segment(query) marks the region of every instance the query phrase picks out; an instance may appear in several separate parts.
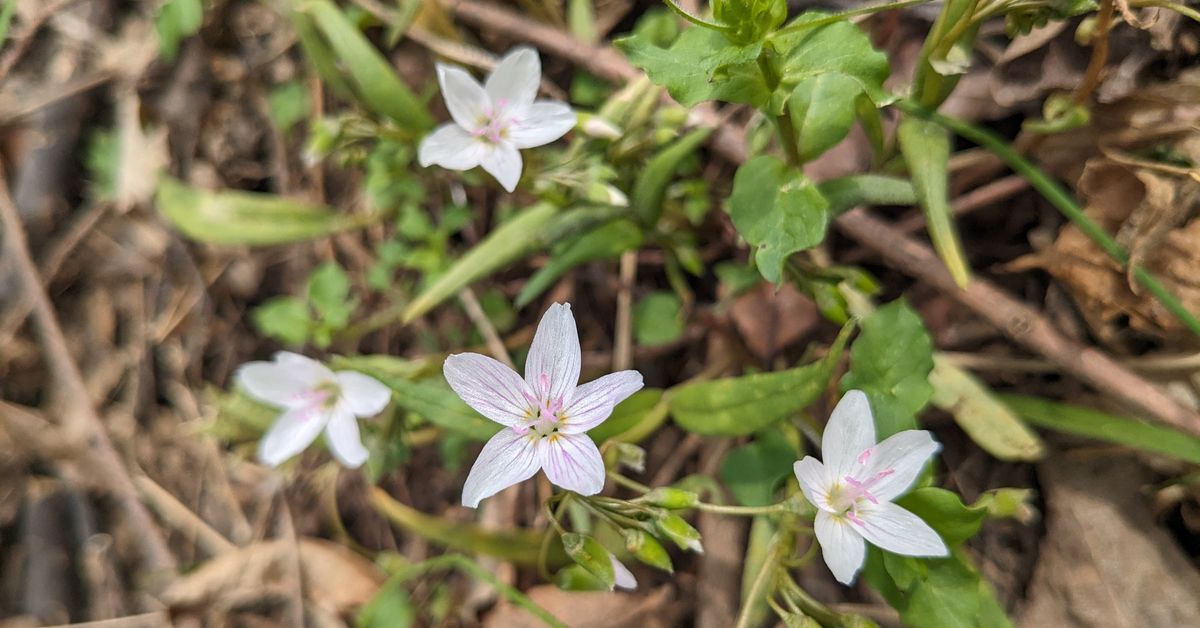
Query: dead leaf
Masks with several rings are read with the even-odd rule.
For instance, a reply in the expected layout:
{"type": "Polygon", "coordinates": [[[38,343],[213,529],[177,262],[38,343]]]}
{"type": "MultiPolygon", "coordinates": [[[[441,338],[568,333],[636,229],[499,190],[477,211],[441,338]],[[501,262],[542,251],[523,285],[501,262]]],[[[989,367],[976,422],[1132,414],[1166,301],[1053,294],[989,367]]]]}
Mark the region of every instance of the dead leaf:
{"type": "Polygon", "coordinates": [[[762,284],[740,295],[731,307],[731,316],[748,349],[760,359],[767,360],[814,328],[819,319],[815,303],[788,283],[779,289],[767,284],[762,284]]]}
{"type": "MultiPolygon", "coordinates": [[[[670,586],[663,586],[647,593],[568,592],[551,585],[541,585],[530,588],[526,593],[532,600],[571,628],[624,628],[632,625],[641,628],[664,628],[676,625],[681,606],[669,604],[672,596],[670,586]]],[[[542,628],[544,623],[524,609],[506,603],[499,606],[484,618],[484,628],[542,628]]]]}
{"type": "Polygon", "coordinates": [[[1150,479],[1145,469],[1134,458],[1116,458],[1107,454],[1084,459],[1080,456],[1051,456],[1039,465],[1039,473],[1047,498],[1048,530],[1039,553],[1040,559],[1031,583],[1029,604],[1020,618],[1020,625],[1028,628],[1090,626],[1154,628],[1194,625],[1200,614],[1200,575],[1165,530],[1158,526],[1142,496],[1142,488],[1150,479]]]}
{"type": "MultiPolygon", "coordinates": [[[[194,571],[174,581],[160,594],[160,599],[171,608],[193,608],[209,604],[228,595],[250,589],[266,589],[268,585],[281,579],[285,573],[282,563],[294,547],[285,539],[251,545],[219,556],[205,563],[194,571]]],[[[342,546],[325,540],[306,538],[298,541],[301,567],[303,571],[305,598],[343,614],[362,605],[375,594],[384,581],[384,576],[376,566],[342,546]]]]}

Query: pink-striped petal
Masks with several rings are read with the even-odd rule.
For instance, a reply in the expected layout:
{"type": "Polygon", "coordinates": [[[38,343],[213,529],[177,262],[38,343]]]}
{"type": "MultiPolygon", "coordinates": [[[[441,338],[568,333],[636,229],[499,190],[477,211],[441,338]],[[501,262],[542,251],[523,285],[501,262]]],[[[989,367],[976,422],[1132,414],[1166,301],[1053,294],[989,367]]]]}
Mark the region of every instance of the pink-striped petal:
{"type": "Polygon", "coordinates": [[[857,510],[857,517],[862,523],[852,523],[856,531],[869,542],[884,550],[897,554],[920,557],[943,557],[949,555],[949,550],[938,534],[918,516],[895,504],[888,502],[881,502],[877,504],[861,504],[857,510]]]}
{"type": "Polygon", "coordinates": [[[560,431],[570,434],[583,433],[599,425],[609,417],[616,405],[643,387],[643,377],[638,371],[628,370],[606,375],[576,388],[573,394],[570,404],[566,407],[560,427],[560,431]]]}
{"type": "Polygon", "coordinates": [[[453,354],[445,360],[443,371],[447,382],[463,401],[482,415],[502,425],[511,426],[522,425],[535,415],[529,400],[533,395],[524,382],[515,372],[495,359],[475,353],[453,354]]]}
{"type": "Polygon", "coordinates": [[[584,495],[594,495],[602,490],[605,482],[606,470],[598,449],[590,438],[582,434],[559,434],[554,437],[543,439],[544,444],[537,449],[541,457],[541,465],[551,482],[557,486],[584,495]]]}
{"type": "Polygon", "coordinates": [[[493,113],[491,100],[481,85],[467,72],[461,68],[453,66],[437,64],[437,74],[444,101],[454,121],[468,133],[475,131],[484,126],[493,113]]]}
{"type": "Polygon", "coordinates": [[[556,101],[538,101],[522,111],[519,116],[510,121],[507,138],[517,148],[530,148],[547,144],[558,139],[575,127],[578,115],[567,105],[556,101]]]}
{"type": "Polygon", "coordinates": [[[499,112],[503,113],[512,110],[522,110],[529,106],[536,98],[541,75],[540,59],[535,49],[525,46],[521,46],[513,49],[500,60],[486,80],[484,88],[499,112]]]}
{"type": "Polygon", "coordinates": [[[343,403],[334,410],[328,423],[325,428],[325,436],[330,452],[339,463],[348,468],[356,468],[362,465],[367,460],[369,453],[362,443],[357,419],[354,412],[343,403]]]}
{"type": "Polygon", "coordinates": [[[615,587],[626,590],[635,590],[638,584],[636,579],[632,572],[614,556],[610,554],[609,556],[612,564],[615,578],[615,587]]]}
{"type": "Polygon", "coordinates": [[[310,445],[321,432],[330,418],[328,413],[307,407],[297,407],[284,412],[260,440],[258,448],[258,457],[261,462],[273,467],[278,465],[300,453],[310,445]]]}
{"type": "Polygon", "coordinates": [[[861,467],[857,458],[866,450],[875,444],[875,430],[868,398],[865,393],[859,390],[851,390],[846,393],[834,409],[825,427],[822,439],[822,460],[833,476],[839,478],[852,473],[861,467]]]}
{"type": "Polygon", "coordinates": [[[540,399],[551,401],[560,400],[566,404],[570,403],[572,393],[578,383],[581,366],[581,350],[575,322],[570,305],[556,303],[551,305],[540,321],[525,363],[525,381],[540,399]]]}
{"type": "Polygon", "coordinates": [[[476,508],[481,500],[491,496],[508,487],[532,477],[540,467],[540,461],[538,441],[511,428],[507,428],[500,431],[485,444],[474,464],[464,485],[462,497],[463,506],[476,508]]]}
{"type": "Polygon", "coordinates": [[[333,373],[321,363],[301,355],[288,352],[277,352],[272,362],[260,361],[249,362],[239,367],[234,377],[242,389],[250,396],[262,402],[273,406],[285,408],[296,407],[310,402],[306,394],[322,382],[333,379],[333,373]]]}
{"type": "Polygon", "coordinates": [[[480,166],[497,180],[506,191],[510,192],[514,191],[520,179],[523,166],[523,160],[517,149],[511,143],[503,141],[486,147],[480,158],[480,166]]]}
{"type": "Polygon", "coordinates": [[[824,511],[834,512],[833,508],[830,503],[828,490],[834,485],[829,477],[828,470],[821,462],[811,456],[807,456],[803,459],[795,462],[793,466],[794,473],[805,497],[812,505],[824,511]]]}
{"type": "Polygon", "coordinates": [[[383,411],[391,399],[391,390],[376,379],[354,371],[340,371],[334,374],[341,392],[342,400],[355,416],[365,418],[371,417],[383,411]]]}
{"type": "Polygon", "coordinates": [[[922,430],[907,430],[893,435],[868,450],[860,457],[863,463],[851,475],[860,481],[869,484],[870,493],[878,500],[891,501],[908,490],[916,480],[926,463],[940,448],[930,432],[922,430]]]}

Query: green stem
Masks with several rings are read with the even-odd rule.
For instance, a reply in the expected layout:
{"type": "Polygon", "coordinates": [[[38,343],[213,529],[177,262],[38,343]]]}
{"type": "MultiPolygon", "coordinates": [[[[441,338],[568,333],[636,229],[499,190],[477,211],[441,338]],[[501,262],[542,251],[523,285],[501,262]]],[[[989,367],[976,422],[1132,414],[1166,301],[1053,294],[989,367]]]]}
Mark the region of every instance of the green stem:
{"type": "Polygon", "coordinates": [[[779,582],[788,594],[785,599],[793,600],[804,614],[818,621],[822,626],[844,626],[847,622],[843,616],[833,611],[815,599],[796,583],[786,571],[782,570],[779,582]]]}
{"type": "Polygon", "coordinates": [[[700,502],[695,505],[695,508],[702,511],[737,516],[755,516],[785,512],[788,512],[788,506],[787,501],[760,507],[734,506],[722,505],[700,502]]]}
{"type": "MultiPolygon", "coordinates": [[[[779,134],[781,143],[785,151],[789,165],[798,168],[803,164],[800,154],[795,129],[789,113],[786,109],[774,118],[779,134]]],[[[774,92],[779,86],[782,79],[771,56],[773,53],[769,45],[765,45],[756,60],[769,92],[774,92]]]]}
{"type": "Polygon", "coordinates": [[[1135,0],[1128,3],[1133,7],[1154,7],[1163,8],[1174,11],[1196,22],[1200,22],[1200,13],[1193,9],[1184,5],[1166,0],[1135,0]]]}
{"type": "Polygon", "coordinates": [[[649,486],[638,482],[613,471],[609,471],[607,475],[611,479],[617,484],[641,493],[646,493],[653,489],[649,486]]]}
{"type": "MultiPolygon", "coordinates": [[[[1107,233],[1104,228],[1089,217],[1063,187],[1009,146],[1004,139],[989,131],[966,122],[930,111],[910,101],[898,101],[897,106],[904,112],[930,120],[971,141],[991,151],[1007,163],[1009,167],[1027,179],[1031,185],[1109,256],[1124,266],[1129,267],[1129,253],[1107,233]]],[[[1132,271],[1134,279],[1145,288],[1168,310],[1196,335],[1200,338],[1200,321],[1162,284],[1142,266],[1133,266],[1132,271]]]]}
{"type": "Polygon", "coordinates": [[[812,28],[816,28],[844,20],[889,10],[893,10],[927,3],[933,0],[900,0],[892,2],[870,5],[833,14],[814,20],[803,22],[794,22],[778,30],[774,35],[786,35],[812,28]]]}
{"type": "Polygon", "coordinates": [[[779,560],[782,554],[781,548],[783,544],[778,533],[769,544],[770,549],[753,581],[750,589],[744,599],[739,614],[735,628],[749,628],[754,614],[754,609],[759,600],[767,595],[766,589],[772,574],[778,574],[779,560]]]}
{"type": "Polygon", "coordinates": [[[680,6],[673,0],[663,0],[669,9],[676,14],[693,25],[724,33],[733,30],[730,26],[706,20],[690,13],[680,6]]]}

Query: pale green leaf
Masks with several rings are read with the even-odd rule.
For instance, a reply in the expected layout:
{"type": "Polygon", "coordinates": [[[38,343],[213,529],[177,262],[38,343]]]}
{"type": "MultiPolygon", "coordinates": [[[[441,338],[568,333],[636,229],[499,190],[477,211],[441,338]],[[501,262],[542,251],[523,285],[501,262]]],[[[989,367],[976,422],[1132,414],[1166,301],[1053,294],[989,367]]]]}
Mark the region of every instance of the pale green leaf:
{"type": "Polygon", "coordinates": [[[851,366],[841,383],[843,390],[860,389],[868,394],[876,425],[876,438],[881,441],[900,431],[917,428],[916,415],[927,404],[934,391],[927,378],[933,367],[932,342],[919,316],[902,300],[896,300],[880,308],[862,322],[862,331],[851,348],[851,366]]]}
{"type": "Polygon", "coordinates": [[[916,117],[904,117],[897,130],[897,140],[911,175],[917,198],[925,213],[927,228],[934,246],[958,285],[965,286],[970,280],[970,268],[961,244],[948,197],[947,177],[950,148],[949,132],[936,123],[916,117]]]}
{"type": "Polygon", "coordinates": [[[729,202],[731,216],[738,233],[751,245],[755,247],[755,260],[762,276],[776,285],[782,281],[783,267],[791,254],[817,245],[824,239],[828,221],[828,203],[818,189],[799,170],[789,167],[776,157],[765,155],[755,158],[739,167],[734,179],[733,189],[729,202]]]}
{"type": "Polygon", "coordinates": [[[1039,459],[1044,455],[1045,449],[1041,439],[1010,409],[994,397],[992,393],[984,384],[962,369],[954,365],[942,356],[934,355],[934,369],[928,378],[935,391],[931,400],[934,405],[951,414],[962,429],[975,443],[998,459],[1028,461],[1039,459]]]}

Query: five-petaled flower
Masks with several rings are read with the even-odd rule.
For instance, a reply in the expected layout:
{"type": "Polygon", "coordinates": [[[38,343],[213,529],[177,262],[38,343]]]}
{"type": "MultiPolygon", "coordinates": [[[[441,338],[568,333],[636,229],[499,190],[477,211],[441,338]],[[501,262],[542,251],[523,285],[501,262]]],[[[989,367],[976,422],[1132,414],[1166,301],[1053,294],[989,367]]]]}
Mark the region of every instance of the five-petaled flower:
{"type": "Polygon", "coordinates": [[[501,59],[482,86],[462,68],[437,64],[438,78],[446,105],[453,119],[423,139],[417,156],[422,167],[434,164],[453,170],[468,170],[478,165],[496,178],[506,191],[513,192],[521,175],[522,159],[518,150],[550,143],[567,133],[576,123],[576,115],[566,103],[555,101],[535,101],[540,80],[540,59],[532,48],[518,47],[501,59]]]}
{"type": "Polygon", "coordinates": [[[356,468],[366,461],[369,454],[361,442],[357,418],[374,416],[383,410],[391,399],[390,390],[375,379],[353,371],[334,372],[315,360],[290,352],[275,353],[274,362],[258,361],[246,363],[237,370],[235,378],[246,393],[262,402],[285,410],[259,442],[258,457],[264,463],[274,467],[304,450],[323,430],[330,451],[339,462],[348,468],[356,468]]]}
{"type": "Polygon", "coordinates": [[[615,405],[643,387],[642,375],[632,369],[610,374],[580,386],[581,350],[575,322],[569,304],[553,304],[541,319],[526,360],[524,380],[509,367],[487,356],[471,353],[450,355],[444,363],[444,374],[451,387],[470,406],[489,419],[505,426],[485,444],[464,485],[462,503],[473,508],[483,499],[533,476],[541,468],[553,484],[583,495],[597,494],[603,488],[606,470],[598,449],[586,433],[609,417],[615,405]]]}
{"type": "Polygon", "coordinates": [[[887,551],[908,556],[939,557],[948,555],[948,549],[936,532],[919,517],[892,502],[914,483],[927,460],[941,448],[928,431],[903,430],[876,445],[873,419],[867,396],[862,391],[852,390],[845,395],[835,408],[824,431],[821,450],[823,462],[809,456],[795,463],[794,471],[805,497],[818,509],[813,527],[825,561],[838,581],[850,585],[865,561],[865,540],[887,551]]]}

